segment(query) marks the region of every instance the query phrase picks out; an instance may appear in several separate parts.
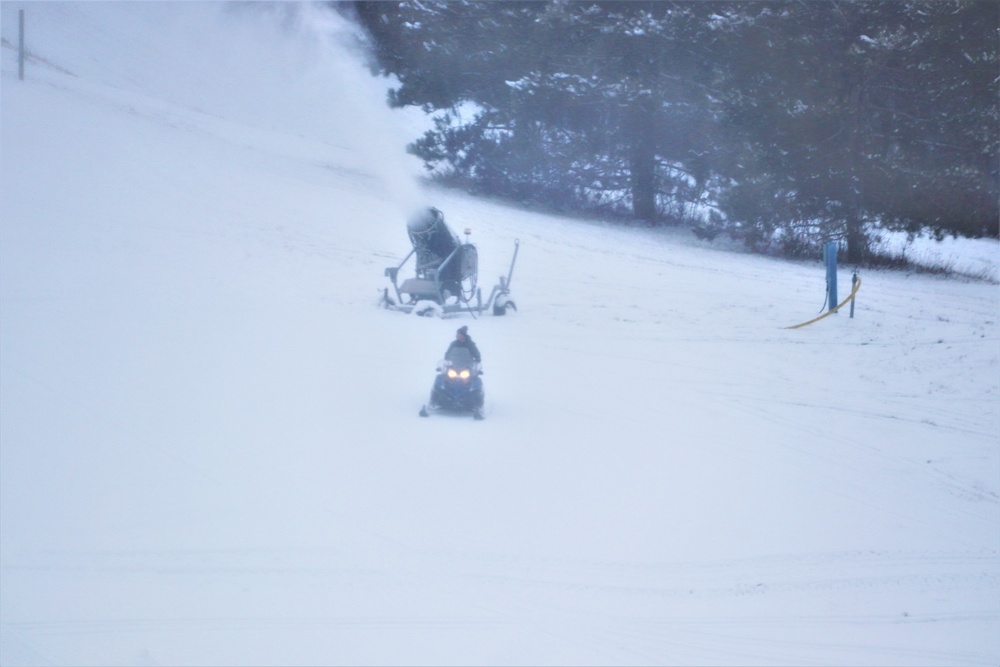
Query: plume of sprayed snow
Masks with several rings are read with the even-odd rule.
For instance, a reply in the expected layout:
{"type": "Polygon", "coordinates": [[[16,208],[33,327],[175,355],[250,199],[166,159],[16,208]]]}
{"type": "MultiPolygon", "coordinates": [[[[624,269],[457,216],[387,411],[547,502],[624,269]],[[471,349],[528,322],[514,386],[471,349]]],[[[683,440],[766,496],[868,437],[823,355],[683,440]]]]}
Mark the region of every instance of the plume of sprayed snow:
{"type": "Polygon", "coordinates": [[[219,2],[5,2],[1,4],[3,38],[17,44],[17,9],[26,9],[28,50],[43,62],[63,73],[266,130],[293,135],[329,150],[331,162],[384,182],[386,199],[396,202],[403,216],[422,203],[418,187],[419,161],[404,149],[423,132],[410,115],[391,110],[386,103],[387,82],[373,77],[364,64],[360,28],[323,3],[219,2]]]}
{"type": "MultiPolygon", "coordinates": [[[[247,31],[241,38],[267,46],[256,51],[256,62],[246,63],[241,56],[233,64],[236,69],[262,85],[254,87],[271,115],[270,122],[286,128],[290,125],[341,152],[337,157],[338,163],[347,162],[359,171],[375,176],[383,182],[387,198],[398,203],[402,216],[423,203],[417,183],[420,161],[405,152],[405,145],[419,136],[420,131],[404,113],[394,111],[386,105],[388,83],[375,77],[365,68],[360,28],[324,5],[312,3],[251,3],[234,6],[226,12],[249,20],[236,22],[247,31]]],[[[243,50],[232,50],[229,54],[243,54],[243,50]]]]}

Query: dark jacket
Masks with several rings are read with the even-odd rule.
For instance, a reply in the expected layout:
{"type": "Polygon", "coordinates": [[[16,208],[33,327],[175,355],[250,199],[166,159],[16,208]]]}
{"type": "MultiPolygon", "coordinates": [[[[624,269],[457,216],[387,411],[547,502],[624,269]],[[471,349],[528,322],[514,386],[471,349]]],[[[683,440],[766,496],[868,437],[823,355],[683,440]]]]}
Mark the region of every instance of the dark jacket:
{"type": "Polygon", "coordinates": [[[477,363],[481,363],[481,355],[478,348],[470,336],[469,337],[466,333],[464,341],[459,341],[457,338],[451,342],[445,354],[445,357],[453,349],[459,347],[464,347],[468,349],[473,360],[477,363]]]}

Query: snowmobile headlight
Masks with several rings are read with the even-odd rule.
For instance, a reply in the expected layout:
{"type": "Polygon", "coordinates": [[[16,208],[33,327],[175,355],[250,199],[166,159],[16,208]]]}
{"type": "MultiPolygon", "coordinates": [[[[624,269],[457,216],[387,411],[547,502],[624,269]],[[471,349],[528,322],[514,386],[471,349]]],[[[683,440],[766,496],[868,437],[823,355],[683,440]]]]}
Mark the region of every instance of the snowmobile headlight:
{"type": "Polygon", "coordinates": [[[449,368],[447,372],[448,377],[452,379],[453,379],[457,378],[459,374],[458,373],[455,369],[449,368]]]}
{"type": "Polygon", "coordinates": [[[469,379],[470,375],[470,371],[467,369],[463,369],[459,374],[462,380],[469,379]]]}

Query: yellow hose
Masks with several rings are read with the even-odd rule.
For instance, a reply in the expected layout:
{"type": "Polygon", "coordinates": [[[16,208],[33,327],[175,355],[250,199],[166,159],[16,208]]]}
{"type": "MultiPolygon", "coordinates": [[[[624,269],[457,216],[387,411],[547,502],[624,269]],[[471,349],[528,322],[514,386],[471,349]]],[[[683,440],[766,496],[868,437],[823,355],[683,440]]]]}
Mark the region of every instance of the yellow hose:
{"type": "Polygon", "coordinates": [[[859,276],[850,295],[834,308],[822,315],[806,322],[792,326],[784,327],[787,329],[795,329],[803,327],[816,322],[836,312],[854,298],[858,291],[861,285],[861,279],[859,276]]]}

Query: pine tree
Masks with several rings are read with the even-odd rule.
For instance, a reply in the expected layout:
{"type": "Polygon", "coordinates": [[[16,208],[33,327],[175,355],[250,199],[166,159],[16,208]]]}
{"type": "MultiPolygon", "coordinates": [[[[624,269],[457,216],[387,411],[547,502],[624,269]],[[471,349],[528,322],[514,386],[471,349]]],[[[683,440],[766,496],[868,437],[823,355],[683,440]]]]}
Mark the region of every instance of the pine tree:
{"type": "Polygon", "coordinates": [[[743,64],[734,59],[727,117],[738,130],[740,159],[729,172],[737,184],[725,194],[723,206],[739,233],[752,242],[770,243],[777,235],[792,247],[831,239],[844,240],[850,261],[863,261],[868,249],[868,231],[877,227],[948,230],[957,233],[997,233],[997,112],[996,59],[997,31],[996,4],[984,2],[891,3],[829,2],[760,4],[753,14],[734,10],[732,40],[747,57],[743,64]]]}
{"type": "Polygon", "coordinates": [[[568,209],[624,211],[648,223],[685,218],[696,205],[711,211],[712,223],[753,245],[815,255],[815,246],[828,239],[844,242],[850,261],[864,261],[871,231],[880,228],[998,235],[998,46],[1000,23],[995,0],[943,0],[884,2],[837,0],[742,2],[473,2],[469,0],[407,0],[357,3],[358,16],[371,33],[379,70],[400,80],[389,96],[393,106],[416,105],[436,114],[436,128],[410,146],[435,173],[477,191],[568,209]]]}
{"type": "Polygon", "coordinates": [[[706,20],[707,8],[691,3],[643,2],[621,3],[450,3],[403,3],[386,7],[381,3],[362,3],[361,15],[380,43],[397,45],[381,56],[383,70],[398,75],[402,85],[391,95],[393,105],[418,104],[427,109],[444,110],[435,129],[413,145],[414,151],[431,165],[446,164],[446,173],[488,192],[567,206],[629,207],[635,218],[655,223],[672,202],[703,191],[707,177],[703,157],[710,147],[706,80],[712,76],[711,64],[702,49],[698,24],[706,20]],[[470,121],[455,111],[465,102],[473,102],[479,110],[470,121]]]}

